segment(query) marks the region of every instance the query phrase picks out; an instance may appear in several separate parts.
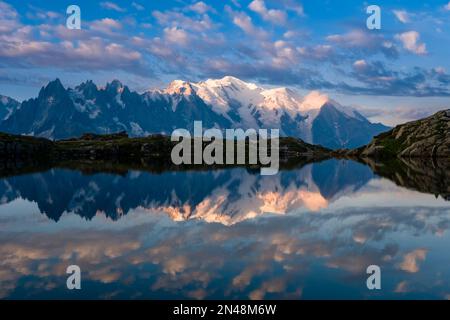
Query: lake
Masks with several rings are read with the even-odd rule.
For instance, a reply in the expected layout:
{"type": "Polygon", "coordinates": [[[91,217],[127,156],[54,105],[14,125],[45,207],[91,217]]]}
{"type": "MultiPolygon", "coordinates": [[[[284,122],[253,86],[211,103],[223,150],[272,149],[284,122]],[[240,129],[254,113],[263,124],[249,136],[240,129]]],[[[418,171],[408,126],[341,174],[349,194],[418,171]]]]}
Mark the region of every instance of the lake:
{"type": "Polygon", "coordinates": [[[445,200],[450,193],[448,176],[435,169],[429,174],[417,169],[382,169],[348,160],[327,160],[281,171],[276,176],[261,176],[258,169],[230,168],[217,170],[155,171],[133,169],[109,170],[91,170],[64,167],[40,168],[4,173],[0,179],[0,297],[4,299],[327,299],[450,299],[450,202],[445,200]],[[77,264],[81,269],[81,290],[68,290],[66,286],[66,267],[77,264]],[[381,290],[369,290],[366,285],[368,265],[378,265],[381,270],[381,290]]]}

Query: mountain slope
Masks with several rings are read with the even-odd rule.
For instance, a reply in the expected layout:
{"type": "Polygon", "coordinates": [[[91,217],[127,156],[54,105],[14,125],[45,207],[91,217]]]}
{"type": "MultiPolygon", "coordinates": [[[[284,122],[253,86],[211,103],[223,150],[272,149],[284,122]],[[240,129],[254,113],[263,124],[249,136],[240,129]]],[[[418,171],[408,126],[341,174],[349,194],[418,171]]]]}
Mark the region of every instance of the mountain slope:
{"type": "Polygon", "coordinates": [[[210,79],[196,84],[176,79],[164,90],[150,90],[141,94],[132,91],[116,79],[102,88],[97,87],[91,80],[66,90],[58,79],[42,88],[37,98],[24,101],[20,107],[13,108],[9,117],[0,123],[0,130],[10,133],[33,135],[57,139],[73,137],[88,132],[106,134],[126,130],[131,136],[143,136],[153,133],[171,134],[174,129],[181,128],[192,130],[194,121],[201,120],[204,128],[279,129],[282,136],[289,136],[300,138],[309,143],[319,144],[331,148],[354,148],[368,143],[373,136],[389,128],[379,124],[372,124],[360,114],[352,109],[342,106],[321,93],[314,91],[304,97],[290,88],[278,88],[266,89],[230,76],[220,79],[210,79]]]}
{"type": "Polygon", "coordinates": [[[0,95],[0,119],[3,120],[7,118],[20,106],[19,102],[13,99],[6,96],[0,95]]]}
{"type": "Polygon", "coordinates": [[[312,134],[314,143],[321,144],[330,148],[335,149],[343,147],[352,148],[361,146],[368,142],[376,135],[389,129],[389,128],[381,124],[375,124],[371,123],[361,115],[355,111],[353,117],[337,109],[335,105],[327,102],[323,105],[318,114],[315,118],[312,125],[312,134]]]}
{"type": "Polygon", "coordinates": [[[450,109],[438,112],[427,118],[399,125],[389,131],[377,136],[366,146],[356,151],[354,151],[364,157],[378,157],[387,158],[391,157],[434,158],[450,158],[450,109]]]}

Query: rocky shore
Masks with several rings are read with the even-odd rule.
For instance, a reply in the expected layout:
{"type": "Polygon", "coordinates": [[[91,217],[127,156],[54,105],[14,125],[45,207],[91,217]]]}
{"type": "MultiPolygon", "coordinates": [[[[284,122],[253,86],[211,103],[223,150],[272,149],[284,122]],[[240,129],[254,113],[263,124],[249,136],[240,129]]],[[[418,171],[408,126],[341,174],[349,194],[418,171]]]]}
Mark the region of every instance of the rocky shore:
{"type": "MultiPolygon", "coordinates": [[[[125,160],[134,159],[153,159],[163,161],[170,161],[170,157],[172,149],[178,142],[171,141],[170,137],[162,135],[151,135],[147,137],[139,138],[134,138],[130,137],[124,132],[105,135],[89,134],[85,134],[78,138],[67,139],[55,141],[27,136],[12,135],[3,133],[0,134],[0,158],[27,160],[31,158],[47,158],[53,161],[58,160],[100,160],[121,159],[125,160]]],[[[286,162],[293,159],[301,158],[305,158],[313,160],[318,160],[326,158],[330,156],[331,150],[306,143],[299,139],[291,138],[280,138],[279,144],[280,158],[280,162],[286,162]]],[[[205,147],[209,142],[202,142],[205,147]]],[[[248,150],[248,142],[245,149],[248,150]]]]}

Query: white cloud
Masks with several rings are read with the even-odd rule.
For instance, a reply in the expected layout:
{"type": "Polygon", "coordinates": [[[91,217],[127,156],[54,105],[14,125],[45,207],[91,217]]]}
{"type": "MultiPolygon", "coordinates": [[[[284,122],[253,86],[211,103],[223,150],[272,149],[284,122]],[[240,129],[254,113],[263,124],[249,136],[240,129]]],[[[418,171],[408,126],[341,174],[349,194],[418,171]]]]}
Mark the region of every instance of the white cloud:
{"type": "Polygon", "coordinates": [[[16,10],[8,4],[2,1],[0,1],[0,33],[13,31],[19,27],[18,14],[16,10]]]}
{"type": "Polygon", "coordinates": [[[185,45],[188,43],[189,37],[187,33],[187,32],[180,28],[176,27],[172,27],[170,28],[168,27],[164,29],[164,35],[166,40],[173,43],[181,45],[185,45]]]}
{"type": "Polygon", "coordinates": [[[445,10],[450,11],[450,0],[444,7],[445,10]]]}
{"type": "Polygon", "coordinates": [[[420,35],[417,31],[410,31],[402,33],[396,35],[395,38],[401,41],[403,45],[404,48],[409,51],[418,55],[423,55],[427,54],[426,45],[425,43],[419,43],[420,35]]]}
{"type": "Polygon", "coordinates": [[[104,19],[93,21],[90,25],[90,29],[94,31],[100,32],[102,33],[111,34],[115,31],[119,30],[123,27],[119,21],[109,18],[104,18],[104,19]]]}
{"type": "Polygon", "coordinates": [[[196,2],[196,3],[189,6],[188,5],[188,9],[195,12],[199,14],[203,14],[213,9],[202,1],[198,1],[200,2],[196,2]]]}
{"type": "Polygon", "coordinates": [[[266,6],[264,0],[253,0],[249,5],[249,9],[257,13],[265,20],[275,24],[284,24],[286,21],[287,17],[285,12],[281,10],[269,9],[268,10],[266,6]]]}
{"type": "Polygon", "coordinates": [[[174,27],[183,26],[183,29],[198,32],[203,32],[208,30],[214,28],[214,24],[210,17],[206,14],[204,14],[199,18],[192,18],[180,12],[172,11],[167,11],[163,12],[156,10],[152,12],[152,15],[157,21],[161,26],[170,27],[174,27]]]}
{"type": "Polygon", "coordinates": [[[406,23],[410,22],[410,18],[408,12],[404,10],[393,10],[393,12],[396,17],[400,22],[405,23],[406,23]]]}
{"type": "Polygon", "coordinates": [[[243,30],[247,34],[256,38],[263,38],[267,36],[267,33],[263,30],[254,26],[252,20],[248,15],[243,12],[237,12],[233,11],[228,7],[229,12],[232,16],[232,20],[234,24],[243,30]]]}
{"type": "Polygon", "coordinates": [[[115,11],[119,12],[123,12],[127,11],[123,8],[122,8],[116,4],[112,2],[106,1],[107,2],[102,2],[101,1],[100,6],[106,9],[115,11]]]}

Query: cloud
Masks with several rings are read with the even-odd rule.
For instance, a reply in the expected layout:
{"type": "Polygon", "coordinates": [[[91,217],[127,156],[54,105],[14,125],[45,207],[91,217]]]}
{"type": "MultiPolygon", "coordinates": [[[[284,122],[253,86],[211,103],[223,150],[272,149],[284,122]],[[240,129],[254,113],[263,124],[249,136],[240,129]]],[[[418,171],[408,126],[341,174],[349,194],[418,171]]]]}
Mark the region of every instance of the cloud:
{"type": "Polygon", "coordinates": [[[202,1],[200,1],[186,7],[188,10],[193,11],[199,14],[204,14],[208,12],[209,11],[213,11],[213,8],[206,4],[202,1]]]}
{"type": "Polygon", "coordinates": [[[298,47],[297,50],[301,55],[302,57],[310,59],[322,61],[327,60],[333,60],[335,55],[335,51],[333,47],[329,45],[315,45],[317,46],[309,47],[298,47]]]}
{"type": "Polygon", "coordinates": [[[44,20],[48,20],[62,18],[63,16],[62,14],[57,12],[44,10],[38,7],[31,5],[29,5],[30,12],[26,13],[27,18],[31,20],[38,20],[36,19],[44,20]]]}
{"type": "Polygon", "coordinates": [[[450,1],[444,6],[444,10],[449,11],[450,11],[450,1]]]}
{"type": "Polygon", "coordinates": [[[164,33],[165,39],[167,39],[169,42],[181,45],[187,45],[189,41],[189,37],[187,33],[187,32],[180,28],[176,27],[172,27],[170,28],[168,27],[164,29],[164,33]]]}
{"type": "Polygon", "coordinates": [[[270,2],[274,2],[278,5],[284,8],[289,11],[293,12],[299,16],[305,16],[304,8],[303,7],[302,3],[298,0],[267,0],[270,2]]]}
{"type": "MultiPolygon", "coordinates": [[[[406,65],[401,72],[389,68],[388,61],[400,58],[398,49],[405,45],[416,54],[424,54],[426,47],[420,40],[417,34],[400,34],[396,37],[354,28],[339,34],[331,34],[326,37],[316,37],[311,30],[287,28],[276,33],[269,23],[279,23],[289,12],[289,18],[295,19],[293,12],[304,13],[298,1],[253,0],[247,2],[248,8],[237,9],[232,4],[224,6],[227,16],[219,17],[211,3],[194,0],[166,10],[152,10],[150,19],[141,20],[137,15],[131,21],[106,18],[85,22],[86,28],[76,31],[67,30],[62,22],[49,20],[41,24],[22,25],[19,15],[13,7],[0,0],[0,64],[16,67],[41,67],[52,66],[52,60],[56,61],[54,67],[70,70],[82,66],[92,70],[108,70],[108,64],[112,62],[115,68],[142,75],[150,72],[149,66],[155,66],[166,77],[181,77],[198,80],[232,74],[247,80],[259,80],[263,83],[278,85],[293,85],[306,89],[329,90],[358,95],[449,96],[450,75],[438,63],[434,69],[427,70],[416,68],[411,64],[406,65]],[[144,24],[152,29],[138,34],[130,33],[130,29],[144,24]],[[82,54],[87,51],[86,45],[93,43],[91,58],[82,54]],[[104,62],[97,51],[102,48],[108,53],[104,62]],[[131,53],[130,58],[121,56],[126,47],[131,53]],[[62,63],[63,59],[76,56],[78,60],[62,63]],[[283,10],[273,10],[282,6],[283,10]],[[378,62],[372,59],[384,60],[378,62]]],[[[121,9],[140,8],[138,3],[134,2],[121,9]]]]}
{"type": "MultiPolygon", "coordinates": [[[[380,52],[388,58],[397,58],[398,54],[396,46],[391,42],[385,39],[382,35],[370,33],[364,30],[358,29],[354,29],[344,34],[335,34],[327,36],[326,40],[337,45],[342,48],[350,49],[359,54],[361,53],[368,54],[375,54],[380,52]]],[[[347,50],[346,55],[349,56],[349,52],[347,50]]]]}
{"type": "Polygon", "coordinates": [[[411,273],[417,273],[419,270],[418,261],[421,260],[421,261],[425,260],[427,252],[427,250],[423,249],[417,249],[405,255],[402,262],[399,266],[400,269],[411,273]]]}
{"type": "Polygon", "coordinates": [[[118,5],[112,2],[107,1],[105,2],[101,2],[100,5],[103,8],[109,10],[111,10],[122,13],[125,12],[126,12],[126,10],[118,5]]]}
{"type": "Polygon", "coordinates": [[[4,33],[12,31],[18,28],[19,27],[18,14],[16,10],[6,2],[0,1],[0,33],[4,33]]]}
{"type": "Polygon", "coordinates": [[[248,5],[249,9],[257,13],[265,20],[275,24],[279,24],[281,25],[285,24],[287,17],[286,13],[284,11],[280,10],[271,9],[267,9],[264,0],[254,0],[248,5]]]}
{"type": "Polygon", "coordinates": [[[133,1],[131,4],[133,7],[134,8],[137,10],[141,11],[145,10],[145,7],[139,3],[133,1]]]}
{"type": "Polygon", "coordinates": [[[168,26],[173,27],[181,27],[186,30],[189,30],[197,32],[204,32],[208,30],[213,29],[215,25],[209,16],[206,14],[201,15],[201,17],[197,18],[190,17],[180,12],[176,11],[167,11],[163,12],[156,10],[152,12],[152,16],[156,19],[159,25],[166,27],[168,26]]]}
{"type": "Polygon", "coordinates": [[[221,77],[231,74],[243,79],[255,79],[262,83],[282,85],[293,85],[308,89],[315,89],[324,88],[328,89],[334,86],[324,79],[320,73],[304,68],[297,67],[295,68],[283,66],[276,66],[270,61],[244,62],[237,62],[232,59],[229,60],[222,58],[209,59],[203,66],[201,77],[221,77]]]}
{"type": "Polygon", "coordinates": [[[399,34],[398,34],[394,37],[402,43],[404,48],[409,51],[415,54],[420,55],[426,55],[427,53],[426,44],[424,43],[419,43],[420,35],[417,31],[410,31],[399,34]]]}
{"type": "Polygon", "coordinates": [[[353,66],[354,72],[354,76],[355,78],[368,83],[372,83],[381,82],[381,83],[388,82],[395,80],[395,76],[393,72],[387,70],[382,62],[378,61],[370,63],[366,62],[366,60],[362,59],[354,62],[353,66]]]}
{"type": "Polygon", "coordinates": [[[254,38],[265,38],[269,35],[264,30],[255,26],[252,21],[251,17],[249,17],[246,13],[242,12],[234,11],[228,6],[226,8],[227,12],[228,11],[232,18],[232,22],[242,30],[248,35],[252,36],[254,38]]]}
{"type": "Polygon", "coordinates": [[[113,33],[118,30],[122,29],[122,25],[119,21],[109,18],[105,18],[103,19],[94,21],[90,24],[90,28],[91,30],[107,34],[109,34],[113,33]]]}
{"type": "MultiPolygon", "coordinates": [[[[54,28],[45,25],[39,27],[46,32],[53,32],[61,36],[60,41],[48,41],[35,38],[35,29],[29,26],[21,27],[7,35],[0,36],[0,60],[12,67],[27,68],[34,67],[39,68],[46,67],[59,68],[67,70],[78,70],[82,69],[89,70],[125,70],[137,74],[150,73],[149,67],[143,61],[141,53],[121,43],[114,42],[106,37],[101,38],[92,34],[91,30],[84,30],[74,33],[63,27],[59,28],[54,28]]],[[[118,22],[111,19],[105,19],[94,22],[91,26],[96,31],[108,32],[113,28],[120,28],[118,22]]],[[[50,39],[53,34],[49,34],[50,39]]]]}
{"type": "Polygon", "coordinates": [[[411,71],[400,71],[390,70],[382,61],[373,61],[371,62],[361,59],[354,62],[352,66],[352,71],[348,76],[360,82],[364,86],[349,86],[342,83],[337,85],[337,89],[346,91],[353,94],[385,95],[392,96],[414,96],[418,97],[433,96],[450,96],[450,92],[448,86],[450,79],[450,75],[445,72],[445,70],[440,68],[428,70],[420,68],[415,68],[411,71]]]}
{"type": "Polygon", "coordinates": [[[410,18],[408,12],[404,10],[393,10],[393,12],[396,17],[400,22],[405,23],[406,23],[410,22],[410,18]]]}

